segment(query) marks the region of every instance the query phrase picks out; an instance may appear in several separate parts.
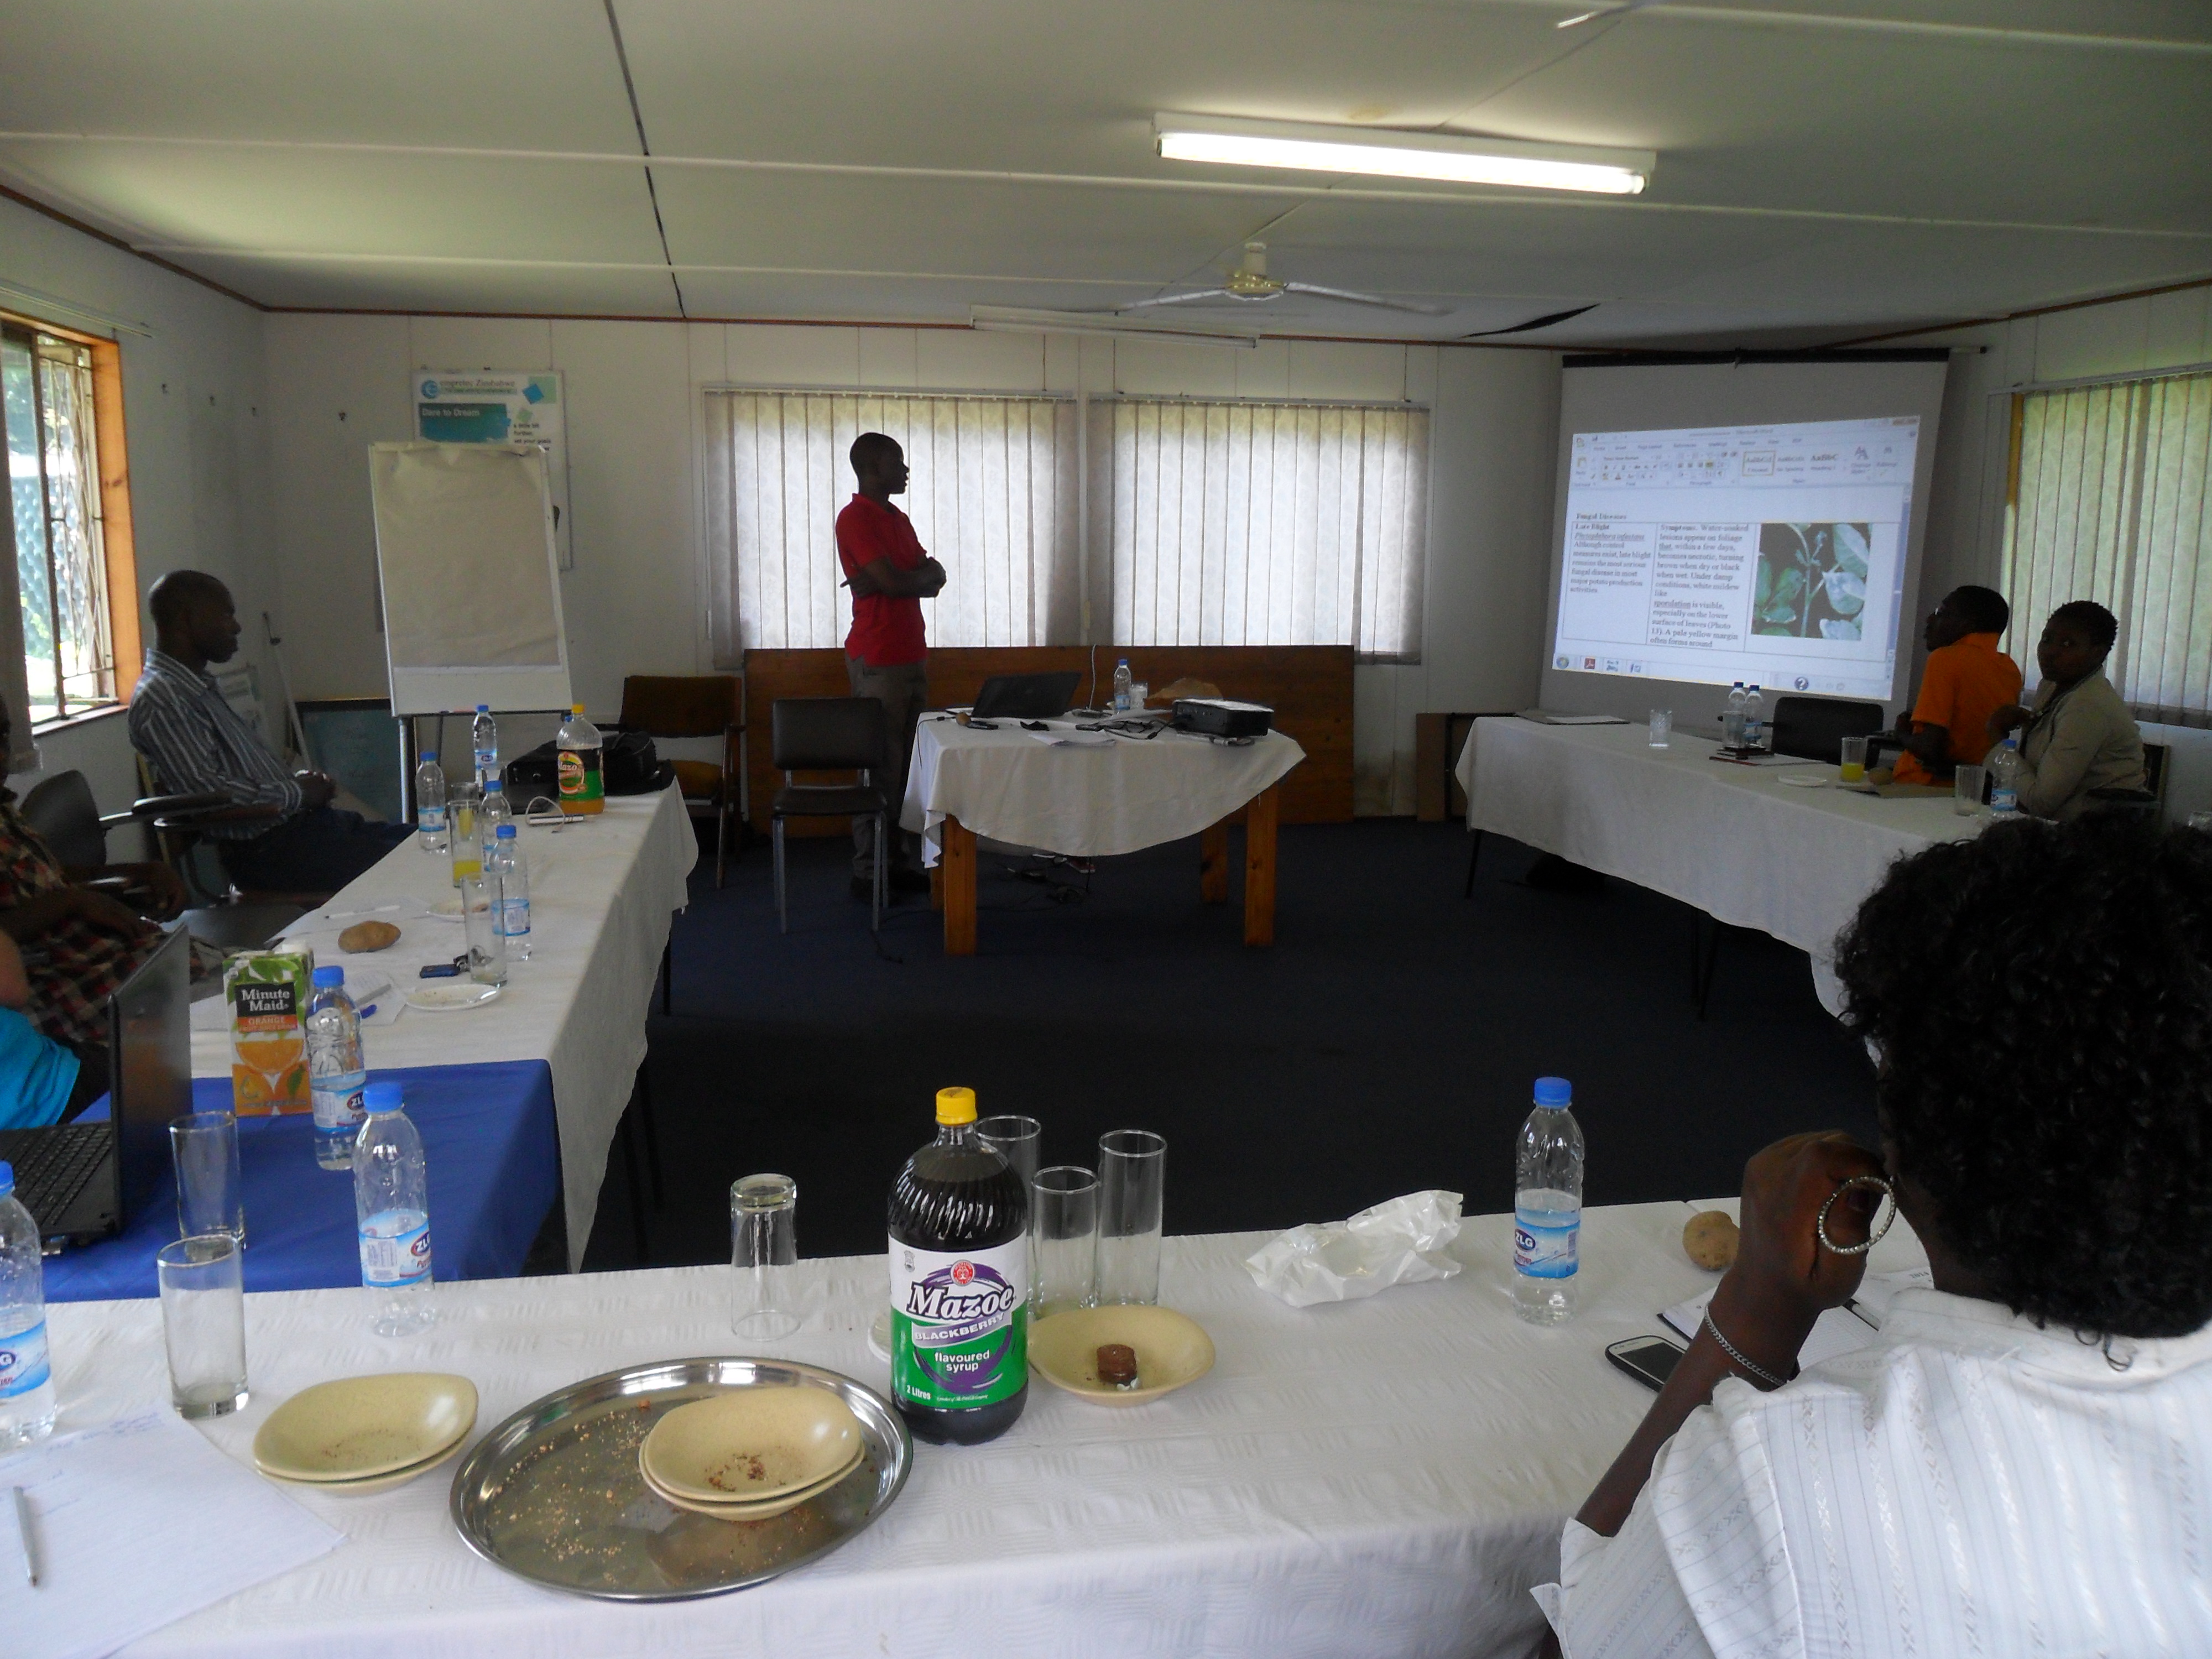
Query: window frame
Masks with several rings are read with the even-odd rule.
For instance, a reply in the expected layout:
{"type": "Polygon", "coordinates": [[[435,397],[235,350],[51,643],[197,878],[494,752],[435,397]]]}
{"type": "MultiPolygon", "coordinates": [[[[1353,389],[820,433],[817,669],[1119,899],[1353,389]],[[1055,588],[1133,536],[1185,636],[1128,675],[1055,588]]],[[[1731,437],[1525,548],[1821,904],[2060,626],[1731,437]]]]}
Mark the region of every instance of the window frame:
{"type": "MultiPolygon", "coordinates": [[[[9,309],[0,309],[0,331],[28,346],[34,368],[34,405],[43,426],[43,382],[36,338],[40,335],[84,349],[89,353],[100,562],[108,639],[106,690],[98,697],[73,700],[64,692],[56,662],[56,714],[32,724],[33,734],[117,711],[126,706],[142,668],[143,655],[119,343],[115,341],[9,309]]],[[[48,588],[45,599],[51,627],[57,620],[50,531],[47,536],[48,588]]],[[[40,446],[41,511],[50,512],[43,430],[40,446]]]]}

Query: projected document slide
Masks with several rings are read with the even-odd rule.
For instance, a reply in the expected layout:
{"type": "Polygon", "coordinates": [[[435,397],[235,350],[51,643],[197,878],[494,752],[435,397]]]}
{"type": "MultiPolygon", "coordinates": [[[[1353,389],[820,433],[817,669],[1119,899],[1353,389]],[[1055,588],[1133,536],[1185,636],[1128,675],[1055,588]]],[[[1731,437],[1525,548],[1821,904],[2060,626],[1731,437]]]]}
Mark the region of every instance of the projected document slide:
{"type": "Polygon", "coordinates": [[[1887,699],[1893,694],[1919,419],[1913,416],[1844,422],[1572,435],[1553,668],[1723,684],[1742,679],[1769,688],[1887,699]]]}

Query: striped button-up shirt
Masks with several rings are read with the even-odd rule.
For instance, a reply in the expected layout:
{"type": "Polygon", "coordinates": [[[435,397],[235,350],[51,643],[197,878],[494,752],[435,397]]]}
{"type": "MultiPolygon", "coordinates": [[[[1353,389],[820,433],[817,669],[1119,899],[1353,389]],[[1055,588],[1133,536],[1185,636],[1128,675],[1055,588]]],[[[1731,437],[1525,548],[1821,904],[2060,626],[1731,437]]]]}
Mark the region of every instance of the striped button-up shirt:
{"type": "MultiPolygon", "coordinates": [[[[149,649],[130,706],[128,720],[131,745],[152,764],[163,791],[174,793],[219,793],[238,805],[261,804],[279,806],[288,816],[303,805],[300,784],[258,733],[227,703],[212,678],[156,649],[149,649]]],[[[217,839],[246,840],[267,832],[274,820],[207,824],[201,833],[217,839]]]]}

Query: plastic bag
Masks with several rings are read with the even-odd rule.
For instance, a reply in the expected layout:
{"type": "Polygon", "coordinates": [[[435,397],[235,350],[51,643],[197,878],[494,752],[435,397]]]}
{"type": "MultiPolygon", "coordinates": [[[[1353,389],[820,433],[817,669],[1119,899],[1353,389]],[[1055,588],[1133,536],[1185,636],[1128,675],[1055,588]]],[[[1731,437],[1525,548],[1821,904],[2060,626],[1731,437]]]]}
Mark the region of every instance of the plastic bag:
{"type": "Polygon", "coordinates": [[[1461,1227],[1462,1194],[1439,1189],[1404,1195],[1370,1207],[1338,1224],[1307,1224],[1292,1229],[1261,1248],[1244,1263],[1257,1285],[1298,1307],[1366,1297],[1395,1285],[1447,1279],[1458,1274],[1462,1265],[1445,1253],[1461,1227]]]}

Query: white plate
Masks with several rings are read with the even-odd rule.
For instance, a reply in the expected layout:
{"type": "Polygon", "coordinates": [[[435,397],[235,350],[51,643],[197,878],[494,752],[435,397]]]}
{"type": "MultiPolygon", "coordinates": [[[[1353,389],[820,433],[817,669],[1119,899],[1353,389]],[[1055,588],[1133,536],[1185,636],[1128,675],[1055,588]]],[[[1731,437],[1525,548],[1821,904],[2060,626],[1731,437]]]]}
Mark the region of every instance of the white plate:
{"type": "Polygon", "coordinates": [[[461,900],[458,893],[431,902],[426,908],[426,915],[446,920],[458,921],[462,919],[461,900]]]}
{"type": "Polygon", "coordinates": [[[505,986],[478,983],[466,979],[458,981],[427,981],[404,988],[401,995],[409,1006],[428,1012],[454,1012],[481,1006],[499,996],[505,986]]]}
{"type": "Polygon", "coordinates": [[[1780,781],[1784,785],[1801,788],[1820,788],[1827,787],[1831,781],[1824,776],[1797,774],[1790,774],[1783,775],[1780,781]]]}

